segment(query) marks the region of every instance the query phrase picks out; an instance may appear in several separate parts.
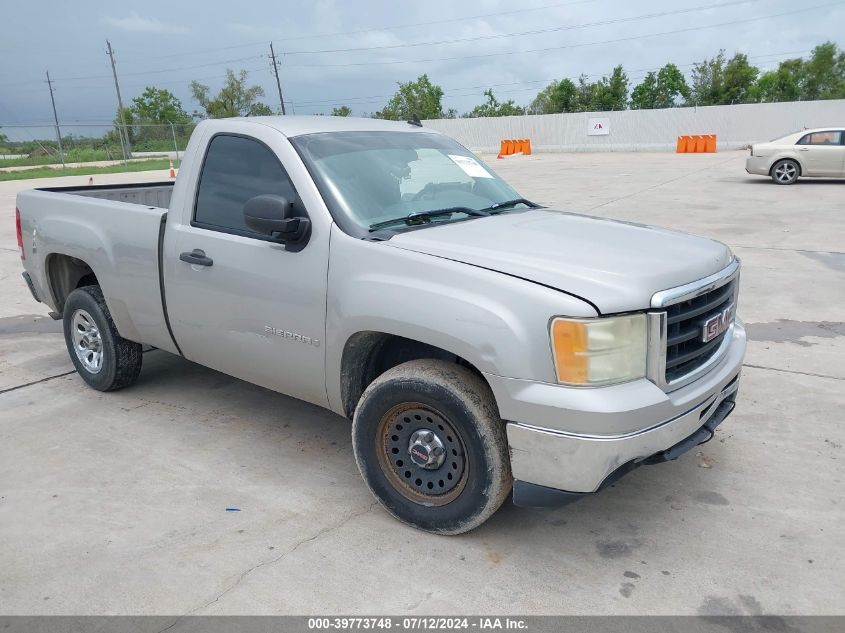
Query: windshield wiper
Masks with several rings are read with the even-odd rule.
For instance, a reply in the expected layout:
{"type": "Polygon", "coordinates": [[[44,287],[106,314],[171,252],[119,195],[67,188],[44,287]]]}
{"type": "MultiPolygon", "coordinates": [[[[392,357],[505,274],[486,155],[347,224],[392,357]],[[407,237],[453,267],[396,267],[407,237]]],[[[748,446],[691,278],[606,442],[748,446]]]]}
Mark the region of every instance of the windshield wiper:
{"type": "Polygon", "coordinates": [[[498,202],[482,210],[482,211],[495,212],[500,212],[507,208],[515,206],[518,204],[523,204],[531,208],[541,208],[541,205],[524,198],[517,198],[515,199],[499,202],[498,202]]]}
{"type": "Polygon", "coordinates": [[[398,224],[405,224],[409,226],[415,226],[429,223],[432,218],[445,216],[449,216],[455,213],[463,213],[469,216],[490,216],[489,210],[478,210],[467,207],[459,206],[435,210],[414,212],[407,215],[376,223],[369,226],[369,231],[372,232],[398,224]]]}

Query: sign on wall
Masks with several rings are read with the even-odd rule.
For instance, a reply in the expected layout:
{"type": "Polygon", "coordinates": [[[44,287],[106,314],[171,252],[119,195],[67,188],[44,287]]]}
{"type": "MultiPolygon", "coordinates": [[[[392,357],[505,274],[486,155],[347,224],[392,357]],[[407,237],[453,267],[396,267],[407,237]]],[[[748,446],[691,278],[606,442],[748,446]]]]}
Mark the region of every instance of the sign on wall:
{"type": "Polygon", "coordinates": [[[610,118],[588,118],[587,134],[591,136],[598,135],[610,135],[610,118]]]}

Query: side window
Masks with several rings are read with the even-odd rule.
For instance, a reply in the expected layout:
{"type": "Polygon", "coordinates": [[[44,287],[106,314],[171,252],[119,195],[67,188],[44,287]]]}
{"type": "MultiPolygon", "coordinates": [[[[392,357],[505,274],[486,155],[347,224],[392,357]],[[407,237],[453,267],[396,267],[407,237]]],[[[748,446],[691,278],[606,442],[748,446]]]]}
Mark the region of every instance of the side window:
{"type": "Polygon", "coordinates": [[[840,145],[842,133],[839,131],[826,131],[824,132],[818,132],[807,134],[799,140],[798,145],[840,145]]]}
{"type": "Polygon", "coordinates": [[[292,202],[296,198],[295,190],[286,172],[273,152],[257,140],[237,136],[219,135],[212,139],[208,148],[200,176],[193,223],[210,229],[246,235],[257,235],[244,224],[243,207],[248,200],[261,194],[274,194],[283,196],[292,202]]]}

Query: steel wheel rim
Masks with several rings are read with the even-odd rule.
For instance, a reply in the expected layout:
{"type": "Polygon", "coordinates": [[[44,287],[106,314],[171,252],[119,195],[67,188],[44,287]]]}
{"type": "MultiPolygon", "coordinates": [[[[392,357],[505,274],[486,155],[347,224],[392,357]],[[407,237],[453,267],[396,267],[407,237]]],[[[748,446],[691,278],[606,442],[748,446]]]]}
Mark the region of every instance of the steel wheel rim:
{"type": "Polygon", "coordinates": [[[88,372],[95,374],[102,370],[103,358],[103,347],[101,333],[94,320],[88,312],[82,309],[78,309],[73,314],[71,327],[74,352],[79,361],[88,372]]]}
{"type": "Polygon", "coordinates": [[[392,408],[381,418],[376,436],[376,450],[382,471],[394,489],[407,499],[423,506],[443,506],[455,500],[462,492],[466,484],[470,465],[462,438],[453,425],[439,411],[420,403],[403,403],[392,408]],[[440,440],[446,451],[445,459],[439,467],[431,469],[423,468],[411,458],[409,442],[419,430],[429,430],[440,440]]]}
{"type": "Polygon", "coordinates": [[[778,179],[782,182],[787,182],[793,179],[798,170],[790,163],[784,163],[779,166],[776,170],[776,175],[778,179]]]}

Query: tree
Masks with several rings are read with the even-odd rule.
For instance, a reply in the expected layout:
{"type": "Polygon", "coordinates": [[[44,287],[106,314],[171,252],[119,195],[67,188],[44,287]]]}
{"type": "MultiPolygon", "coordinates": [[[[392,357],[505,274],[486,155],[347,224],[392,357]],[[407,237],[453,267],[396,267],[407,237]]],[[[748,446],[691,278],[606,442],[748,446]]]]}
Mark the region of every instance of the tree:
{"type": "Polygon", "coordinates": [[[634,109],[651,109],[656,107],[657,93],[657,78],[655,72],[649,72],[641,83],[635,86],[631,94],[630,108],[634,109]]]}
{"type": "Polygon", "coordinates": [[[572,111],[587,111],[597,109],[592,107],[597,100],[597,90],[598,86],[597,82],[588,82],[588,75],[582,74],[579,77],[575,95],[576,110],[572,111]]]}
{"type": "Polygon", "coordinates": [[[723,89],[725,57],[724,50],[720,50],[716,57],[701,62],[694,65],[692,70],[691,105],[714,105],[720,103],[723,89]]]}
{"type": "Polygon", "coordinates": [[[333,108],[331,115],[333,116],[346,117],[350,116],[352,112],[351,108],[345,105],[341,105],[343,106],[333,108]]]}
{"type": "Polygon", "coordinates": [[[749,64],[747,56],[741,53],[736,53],[727,63],[724,68],[722,88],[718,103],[724,104],[745,103],[750,100],[755,82],[760,70],[749,64]]]}
{"type": "Polygon", "coordinates": [[[132,110],[141,123],[164,123],[185,124],[191,122],[191,117],[184,109],[180,100],[168,90],[147,86],[141,95],[132,99],[132,110]]]}
{"type": "Polygon", "coordinates": [[[414,81],[404,83],[398,82],[399,89],[384,108],[373,115],[374,118],[397,120],[409,120],[415,117],[422,119],[435,119],[447,117],[442,108],[443,89],[439,86],[431,83],[427,74],[423,74],[414,81]]]}
{"type": "Polygon", "coordinates": [[[243,116],[273,115],[272,108],[256,99],[265,95],[263,88],[257,85],[247,86],[248,71],[241,69],[237,75],[231,70],[227,68],[225,84],[217,95],[213,98],[209,96],[209,87],[195,81],[191,82],[192,97],[205,109],[206,115],[210,118],[219,118],[243,116]]]}
{"type": "Polygon", "coordinates": [[[617,65],[613,70],[610,77],[603,77],[597,84],[594,100],[590,105],[590,110],[606,111],[607,110],[624,110],[627,104],[628,90],[628,78],[621,65],[617,65]]]}
{"type": "Polygon", "coordinates": [[[797,101],[801,95],[801,83],[803,76],[804,61],[800,58],[781,61],[776,70],[765,72],[759,77],[752,88],[750,100],[757,102],[770,102],[797,101]]]}
{"type": "Polygon", "coordinates": [[[527,110],[529,114],[549,114],[555,112],[552,105],[552,99],[551,94],[555,87],[559,82],[555,80],[540,91],[537,94],[528,106],[527,110]]]}
{"type": "Polygon", "coordinates": [[[671,63],[667,63],[658,71],[656,82],[654,108],[668,108],[676,106],[680,98],[689,99],[690,93],[689,87],[683,74],[677,66],[671,63]]]}
{"type": "Polygon", "coordinates": [[[491,88],[483,92],[487,99],[485,103],[474,107],[472,111],[464,116],[471,117],[495,117],[520,115],[525,114],[525,109],[515,104],[513,100],[509,100],[505,102],[498,102],[491,88]]]}
{"type": "Polygon", "coordinates": [[[614,68],[610,77],[603,77],[598,81],[592,83],[587,81],[587,75],[582,75],[579,79],[579,84],[577,88],[578,109],[582,111],[593,111],[624,110],[627,104],[628,86],[628,78],[620,64],[614,68]]]}
{"type": "Polygon", "coordinates": [[[845,97],[845,52],[839,50],[835,43],[828,41],[814,48],[809,59],[804,63],[801,95],[801,99],[808,100],[841,98],[845,97]]]}
{"type": "Polygon", "coordinates": [[[560,81],[555,80],[538,93],[527,109],[530,114],[546,114],[564,112],[573,112],[578,111],[578,88],[570,79],[564,79],[560,81]]]}

